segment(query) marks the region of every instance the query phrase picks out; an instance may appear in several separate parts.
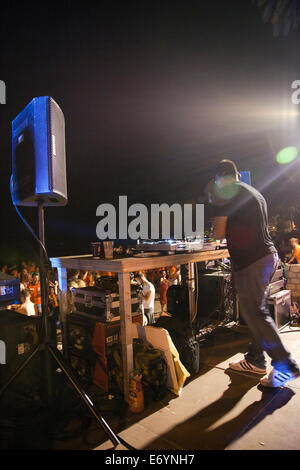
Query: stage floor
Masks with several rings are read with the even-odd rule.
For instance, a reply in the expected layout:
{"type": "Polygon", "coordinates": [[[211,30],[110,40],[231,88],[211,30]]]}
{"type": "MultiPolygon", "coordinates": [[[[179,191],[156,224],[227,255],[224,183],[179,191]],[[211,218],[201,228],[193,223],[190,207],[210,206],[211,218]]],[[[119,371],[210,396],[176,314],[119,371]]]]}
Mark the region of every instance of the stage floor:
{"type": "MultiPolygon", "coordinates": [[[[259,386],[259,378],[250,374],[231,371],[227,368],[228,362],[241,358],[247,348],[248,338],[245,326],[223,332],[222,328],[214,334],[213,344],[201,348],[202,367],[200,373],[185,385],[180,397],[169,396],[159,403],[151,403],[140,417],[128,416],[126,428],[119,434],[124,440],[138,449],[161,450],[300,450],[300,429],[299,424],[300,402],[300,378],[288,383],[285,387],[278,389],[267,389],[259,386]]],[[[282,339],[300,364],[299,338],[300,332],[294,327],[286,326],[281,332],[282,339]]],[[[107,441],[95,448],[95,450],[112,449],[111,444],[107,441]]]]}
{"type": "MultiPolygon", "coordinates": [[[[100,411],[112,430],[131,446],[138,450],[300,450],[300,429],[299,425],[300,405],[300,377],[281,389],[265,389],[259,385],[259,377],[250,374],[231,371],[227,368],[228,362],[242,357],[247,348],[248,336],[246,327],[234,325],[233,327],[219,327],[214,330],[210,339],[201,345],[201,369],[197,375],[187,380],[179,398],[170,392],[161,400],[155,401],[146,396],[146,405],[143,413],[135,415],[125,407],[116,410],[107,408],[100,411]]],[[[9,448],[63,450],[106,450],[113,449],[112,443],[94,419],[86,419],[86,426],[75,422],[78,411],[74,408],[73,421],[66,427],[59,439],[57,432],[52,438],[43,436],[35,422],[32,426],[23,419],[23,427],[9,439],[2,439],[2,449],[9,448]],[[77,426],[76,433],[71,429],[77,426]]],[[[282,340],[300,364],[300,327],[286,326],[281,332],[282,340]]],[[[9,430],[10,421],[5,429],[2,422],[2,429],[9,430]]],[[[33,419],[33,413],[27,410],[33,419]]]]}

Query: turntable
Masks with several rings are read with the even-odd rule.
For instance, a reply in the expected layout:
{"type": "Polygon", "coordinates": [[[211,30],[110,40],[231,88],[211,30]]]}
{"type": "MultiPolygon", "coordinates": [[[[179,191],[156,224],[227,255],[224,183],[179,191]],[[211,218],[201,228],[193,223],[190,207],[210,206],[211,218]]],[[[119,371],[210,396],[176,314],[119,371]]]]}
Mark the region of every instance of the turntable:
{"type": "Polygon", "coordinates": [[[187,253],[203,251],[212,250],[217,249],[218,243],[209,239],[205,239],[195,238],[197,239],[177,240],[144,240],[138,241],[136,246],[136,250],[140,252],[161,252],[169,254],[182,253],[187,253]]]}

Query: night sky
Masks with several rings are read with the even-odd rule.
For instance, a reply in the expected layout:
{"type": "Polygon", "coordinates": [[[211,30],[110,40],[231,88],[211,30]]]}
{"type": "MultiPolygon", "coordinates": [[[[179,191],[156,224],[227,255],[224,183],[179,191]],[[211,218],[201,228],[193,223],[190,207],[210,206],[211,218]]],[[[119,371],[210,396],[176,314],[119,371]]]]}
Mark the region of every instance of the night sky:
{"type": "MultiPolygon", "coordinates": [[[[116,204],[119,195],[127,195],[130,202],[150,203],[201,201],[205,185],[212,176],[217,162],[224,157],[233,159],[241,170],[251,170],[252,184],[262,191],[268,200],[270,212],[278,200],[300,201],[300,165],[282,169],[276,162],[275,155],[282,148],[289,145],[299,146],[299,120],[285,120],[280,113],[286,107],[294,109],[299,107],[291,104],[291,83],[300,78],[299,29],[274,38],[271,24],[263,22],[259,10],[250,0],[170,1],[102,1],[94,2],[7,2],[1,5],[1,78],[6,84],[6,104],[0,106],[1,138],[1,257],[25,244],[36,247],[35,242],[19,218],[10,200],[9,183],[11,172],[11,122],[33,97],[49,95],[59,104],[65,116],[68,195],[67,207],[45,208],[46,244],[50,256],[86,253],[91,240],[96,240],[96,207],[105,201],[116,204]]],[[[30,223],[36,228],[37,212],[36,208],[20,208],[30,223]]]]}

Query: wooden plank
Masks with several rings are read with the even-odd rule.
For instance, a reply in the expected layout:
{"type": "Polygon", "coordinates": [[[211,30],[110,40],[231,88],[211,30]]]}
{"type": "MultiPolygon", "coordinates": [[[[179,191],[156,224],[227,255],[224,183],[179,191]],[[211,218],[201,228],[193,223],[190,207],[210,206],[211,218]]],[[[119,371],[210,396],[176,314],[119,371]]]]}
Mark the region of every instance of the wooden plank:
{"type": "Polygon", "coordinates": [[[207,261],[229,257],[229,253],[227,249],[222,249],[220,250],[211,250],[198,252],[169,255],[165,255],[152,257],[145,257],[141,258],[137,257],[133,257],[109,260],[97,260],[92,258],[91,255],[83,255],[76,257],[71,257],[51,258],[51,262],[52,266],[57,268],[62,267],[70,269],[76,269],[96,271],[108,271],[117,273],[138,271],[142,269],[153,269],[161,267],[207,261]]]}
{"type": "Polygon", "coordinates": [[[58,272],[59,302],[59,315],[61,323],[62,329],[62,351],[65,357],[68,358],[68,350],[67,327],[67,316],[69,312],[67,285],[67,268],[58,268],[58,272]]]}
{"type": "Polygon", "coordinates": [[[129,391],[129,381],[130,375],[133,370],[133,356],[132,333],[132,322],[131,299],[130,273],[118,273],[119,285],[120,313],[122,355],[123,365],[123,374],[124,396],[125,400],[128,401],[129,391]]]}
{"type": "Polygon", "coordinates": [[[81,255],[79,256],[66,257],[54,258],[50,258],[51,264],[53,268],[58,268],[63,267],[69,269],[75,269],[97,271],[101,271],[122,272],[122,264],[119,262],[122,260],[113,259],[115,260],[107,260],[101,259],[99,260],[95,259],[90,255],[81,255]]]}
{"type": "MultiPolygon", "coordinates": [[[[67,275],[67,269],[77,269],[95,271],[108,271],[118,273],[120,302],[121,333],[124,381],[124,397],[128,402],[129,382],[130,373],[133,369],[133,363],[132,328],[131,305],[130,278],[130,272],[135,272],[140,270],[157,268],[190,263],[207,261],[229,257],[229,253],[227,249],[211,250],[199,252],[164,255],[152,257],[134,257],[109,260],[95,259],[90,255],[84,255],[55,258],[50,259],[53,268],[57,268],[59,276],[59,287],[62,292],[63,305],[61,311],[62,318],[65,319],[66,311],[67,275]]],[[[65,337],[65,344],[67,343],[65,337]]]]}

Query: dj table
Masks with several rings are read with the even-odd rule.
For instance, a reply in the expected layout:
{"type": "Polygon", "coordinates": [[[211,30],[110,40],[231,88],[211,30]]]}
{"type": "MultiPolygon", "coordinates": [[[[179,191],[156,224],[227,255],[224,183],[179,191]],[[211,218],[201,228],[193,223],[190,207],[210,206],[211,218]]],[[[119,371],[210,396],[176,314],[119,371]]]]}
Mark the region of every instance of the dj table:
{"type": "MultiPolygon", "coordinates": [[[[133,370],[132,320],[131,307],[131,296],[130,273],[139,271],[171,266],[184,265],[193,266],[193,263],[209,261],[230,257],[227,249],[216,249],[196,252],[153,256],[143,253],[138,256],[107,260],[103,259],[95,259],[90,255],[86,255],[55,258],[50,259],[52,267],[58,269],[58,278],[60,294],[60,317],[63,327],[63,331],[65,331],[66,321],[69,310],[67,296],[67,269],[74,269],[94,271],[101,271],[117,273],[119,286],[120,311],[121,337],[123,362],[124,396],[128,401],[129,383],[130,374],[133,370]]],[[[66,354],[66,338],[63,337],[63,353],[66,354]]]]}

